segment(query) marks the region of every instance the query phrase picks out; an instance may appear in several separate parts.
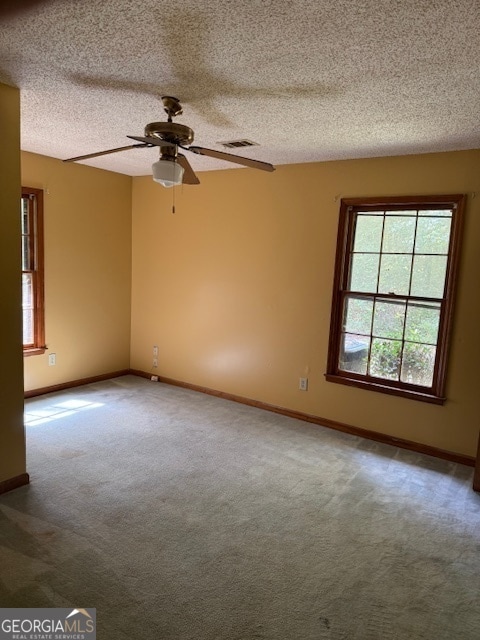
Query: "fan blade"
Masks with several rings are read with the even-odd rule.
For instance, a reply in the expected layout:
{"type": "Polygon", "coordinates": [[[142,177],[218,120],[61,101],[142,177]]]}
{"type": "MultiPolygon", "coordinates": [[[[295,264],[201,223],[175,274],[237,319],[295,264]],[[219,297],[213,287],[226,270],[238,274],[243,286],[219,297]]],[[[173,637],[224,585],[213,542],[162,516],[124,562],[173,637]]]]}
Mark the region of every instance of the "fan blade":
{"type": "Polygon", "coordinates": [[[63,160],[63,162],[73,162],[92,158],[118,152],[125,150],[136,148],[141,148],[151,146],[148,144],[145,143],[141,144],[137,144],[121,147],[99,152],[88,154],[67,159],[63,160]]]}
{"type": "Polygon", "coordinates": [[[178,146],[174,143],[168,142],[159,138],[155,137],[149,137],[131,136],[127,136],[128,138],[142,142],[151,146],[174,146],[172,147],[178,146]]]}
{"type": "Polygon", "coordinates": [[[274,166],[268,163],[243,157],[228,153],[219,151],[196,146],[191,146],[189,147],[182,147],[194,153],[232,162],[249,167],[271,172],[275,170],[274,166]]]}
{"type": "Polygon", "coordinates": [[[180,153],[177,158],[177,162],[182,166],[184,170],[183,181],[184,184],[201,184],[198,178],[194,172],[193,169],[185,156],[180,153]]]}

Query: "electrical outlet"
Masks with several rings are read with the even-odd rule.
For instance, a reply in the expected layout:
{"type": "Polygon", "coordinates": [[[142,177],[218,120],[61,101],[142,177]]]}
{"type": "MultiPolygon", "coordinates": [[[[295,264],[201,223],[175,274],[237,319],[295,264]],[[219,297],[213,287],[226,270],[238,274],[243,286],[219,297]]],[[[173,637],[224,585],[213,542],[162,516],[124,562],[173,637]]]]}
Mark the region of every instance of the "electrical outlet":
{"type": "Polygon", "coordinates": [[[158,347],[159,346],[155,345],[153,347],[153,357],[158,357],[159,349],[158,351],[158,347]]]}
{"type": "Polygon", "coordinates": [[[153,367],[156,368],[158,367],[158,360],[157,358],[153,358],[153,367]]]}
{"type": "Polygon", "coordinates": [[[307,391],[308,389],[308,378],[304,377],[300,377],[299,380],[299,389],[303,391],[307,391]]]}
{"type": "Polygon", "coordinates": [[[49,366],[53,366],[56,365],[56,354],[54,353],[50,353],[48,357],[48,364],[49,366]]]}

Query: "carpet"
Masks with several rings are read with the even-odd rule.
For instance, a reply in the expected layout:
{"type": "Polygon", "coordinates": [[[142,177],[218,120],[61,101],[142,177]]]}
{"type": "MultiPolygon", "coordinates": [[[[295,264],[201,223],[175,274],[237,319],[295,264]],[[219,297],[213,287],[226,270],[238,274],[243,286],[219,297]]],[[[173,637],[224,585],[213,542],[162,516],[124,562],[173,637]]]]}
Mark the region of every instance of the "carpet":
{"type": "Polygon", "coordinates": [[[471,490],[473,469],[338,432],[234,402],[132,376],[125,376],[26,401],[27,447],[31,485],[0,496],[0,607],[96,607],[98,639],[226,640],[479,640],[480,628],[480,496],[471,490]]]}

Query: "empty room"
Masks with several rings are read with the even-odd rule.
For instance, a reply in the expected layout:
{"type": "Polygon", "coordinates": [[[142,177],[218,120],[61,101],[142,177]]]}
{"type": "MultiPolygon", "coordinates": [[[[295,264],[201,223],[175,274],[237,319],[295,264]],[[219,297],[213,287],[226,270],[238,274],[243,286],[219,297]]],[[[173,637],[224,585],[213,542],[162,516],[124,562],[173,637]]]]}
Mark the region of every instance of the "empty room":
{"type": "Polygon", "coordinates": [[[480,13],[474,0],[404,2],[279,0],[274,2],[118,0],[4,2],[0,8],[0,261],[2,276],[2,356],[0,366],[0,638],[95,638],[154,638],[174,640],[477,640],[480,627],[480,517],[478,276],[480,269],[480,13]],[[29,626],[29,610],[63,617],[65,634],[56,636],[52,625],[29,626]]]}

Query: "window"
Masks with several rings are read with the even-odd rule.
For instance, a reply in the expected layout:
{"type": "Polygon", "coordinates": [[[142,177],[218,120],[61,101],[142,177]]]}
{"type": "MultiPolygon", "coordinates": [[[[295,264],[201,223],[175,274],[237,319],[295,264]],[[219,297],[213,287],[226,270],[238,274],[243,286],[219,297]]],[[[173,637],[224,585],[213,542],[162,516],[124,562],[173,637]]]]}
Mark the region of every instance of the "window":
{"type": "Polygon", "coordinates": [[[23,343],[24,355],[32,355],[45,352],[44,313],[44,281],[43,258],[43,191],[39,189],[27,188],[22,188],[21,209],[22,259],[22,298],[23,320],[23,343]]]}
{"type": "Polygon", "coordinates": [[[432,197],[367,199],[344,199],[341,203],[327,373],[326,380],[352,385],[440,404],[444,401],[448,340],[453,310],[454,288],[458,259],[464,197],[460,195],[432,197]]]}

